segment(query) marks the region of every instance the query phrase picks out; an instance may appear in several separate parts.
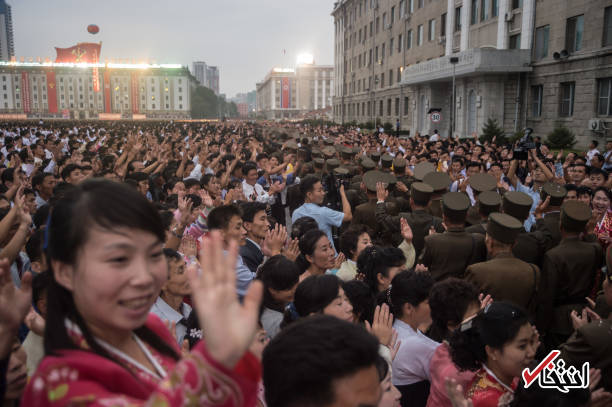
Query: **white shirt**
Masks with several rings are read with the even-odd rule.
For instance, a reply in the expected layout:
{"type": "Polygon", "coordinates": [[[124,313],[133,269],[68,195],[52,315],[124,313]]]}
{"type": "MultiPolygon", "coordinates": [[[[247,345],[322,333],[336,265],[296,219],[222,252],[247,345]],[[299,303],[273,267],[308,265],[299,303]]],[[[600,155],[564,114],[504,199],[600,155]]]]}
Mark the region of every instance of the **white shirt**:
{"type": "Polygon", "coordinates": [[[411,326],[397,318],[393,324],[393,328],[398,332],[398,341],[401,341],[400,347],[396,356],[392,364],[392,383],[397,386],[402,385],[408,385],[427,380],[430,380],[430,362],[435,350],[441,344],[427,337],[419,331],[415,331],[411,326]]]}
{"type": "Polygon", "coordinates": [[[586,155],[587,159],[587,163],[586,164],[590,166],[591,165],[591,161],[592,159],[595,155],[600,153],[598,149],[595,148],[588,151],[586,155]]]}
{"type": "Polygon", "coordinates": [[[275,195],[270,196],[263,188],[260,184],[256,183],[253,187],[245,181],[242,182],[243,193],[247,200],[251,200],[251,196],[255,195],[256,199],[254,199],[258,202],[269,204],[274,204],[275,200],[275,195]]]}
{"type": "Polygon", "coordinates": [[[176,332],[175,332],[178,344],[181,346],[187,332],[187,326],[183,323],[179,323],[183,318],[186,320],[191,312],[192,308],[188,304],[184,303],[181,304],[181,309],[182,313],[178,312],[171,307],[159,296],[150,311],[164,321],[175,322],[176,324],[176,332]]]}

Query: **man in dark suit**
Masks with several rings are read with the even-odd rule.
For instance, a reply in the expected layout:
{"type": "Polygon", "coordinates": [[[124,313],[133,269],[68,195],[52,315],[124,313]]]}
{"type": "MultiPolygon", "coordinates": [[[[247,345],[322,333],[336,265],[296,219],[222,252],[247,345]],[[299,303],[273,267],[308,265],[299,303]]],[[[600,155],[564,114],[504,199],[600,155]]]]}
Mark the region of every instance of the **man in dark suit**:
{"type": "Polygon", "coordinates": [[[484,293],[490,295],[496,300],[513,302],[529,311],[530,315],[535,316],[537,289],[541,272],[537,266],[525,262],[515,257],[512,253],[512,247],[523,226],[521,222],[510,215],[499,213],[491,213],[486,224],[486,236],[485,240],[489,261],[473,264],[468,267],[466,273],[466,279],[474,283],[484,293]]]}
{"type": "Polygon", "coordinates": [[[430,198],[433,193],[433,188],[429,185],[422,182],[415,182],[411,184],[410,205],[412,212],[401,212],[398,216],[394,216],[389,213],[384,202],[387,193],[384,187],[380,186],[377,191],[377,199],[375,215],[376,221],[383,229],[385,234],[391,234],[394,247],[402,241],[400,226],[400,218],[405,218],[412,229],[413,234],[413,238],[412,242],[415,249],[415,256],[418,257],[424,246],[424,240],[432,228],[439,233],[445,232],[442,223],[442,219],[433,216],[426,211],[429,203],[430,198]]]}
{"type": "Polygon", "coordinates": [[[571,200],[564,204],[561,211],[561,218],[560,231],[562,239],[559,245],[546,252],[543,261],[541,284],[541,289],[539,294],[540,304],[538,308],[536,322],[540,333],[545,334],[545,341],[551,348],[565,341],[573,331],[570,316],[571,311],[581,311],[586,304],[585,298],[590,294],[596,281],[597,274],[602,264],[603,256],[602,249],[598,242],[589,242],[581,240],[580,236],[585,230],[586,225],[591,217],[591,210],[586,204],[580,201],[571,200]]]}
{"type": "Polygon", "coordinates": [[[447,230],[443,233],[434,233],[426,237],[424,247],[418,262],[426,266],[434,279],[440,281],[449,277],[463,278],[467,267],[472,264],[484,261],[486,257],[486,249],[483,235],[465,232],[465,223],[468,209],[470,205],[470,200],[467,194],[459,192],[449,192],[442,197],[443,221],[447,230]]]}
{"type": "Polygon", "coordinates": [[[242,257],[245,264],[251,272],[256,273],[258,267],[263,262],[264,256],[261,248],[267,232],[270,226],[266,213],[266,204],[255,202],[244,202],[241,206],[243,225],[247,233],[246,244],[240,247],[239,252],[242,257]]]}

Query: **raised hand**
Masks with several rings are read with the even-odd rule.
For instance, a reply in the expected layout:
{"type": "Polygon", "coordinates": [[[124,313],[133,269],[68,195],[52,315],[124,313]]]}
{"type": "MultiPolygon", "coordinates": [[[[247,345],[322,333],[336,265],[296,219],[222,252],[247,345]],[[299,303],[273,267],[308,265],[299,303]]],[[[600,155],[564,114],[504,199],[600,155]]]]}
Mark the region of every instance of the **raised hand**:
{"type": "Polygon", "coordinates": [[[393,335],[393,330],[392,326],[393,322],[392,314],[390,313],[388,305],[385,302],[382,306],[378,305],[375,309],[372,326],[368,321],[365,322],[367,331],[378,338],[380,343],[385,346],[390,346],[393,335]]]}
{"type": "Polygon", "coordinates": [[[273,229],[267,231],[262,247],[263,254],[269,257],[280,254],[283,247],[287,238],[287,232],[285,226],[281,225],[277,223],[273,229]]]}
{"type": "Polygon", "coordinates": [[[480,293],[478,297],[478,298],[480,302],[480,308],[483,309],[485,308],[492,303],[493,303],[493,299],[490,294],[485,296],[483,293],[480,293]]]}
{"type": "Polygon", "coordinates": [[[234,241],[230,242],[227,252],[223,251],[223,240],[220,231],[211,231],[208,238],[202,241],[200,255],[202,270],[198,271],[196,267],[192,266],[188,268],[188,275],[192,290],[192,298],[199,320],[200,326],[206,334],[206,346],[212,357],[229,369],[233,369],[250,345],[257,331],[259,307],[263,296],[263,287],[260,281],[254,280],[251,284],[241,304],[238,300],[236,289],[235,267],[238,254],[238,244],[234,241]]]}
{"type": "Polygon", "coordinates": [[[377,182],[376,185],[377,200],[380,201],[385,201],[388,195],[388,192],[385,187],[384,183],[380,182],[377,182]]]}
{"type": "Polygon", "coordinates": [[[299,238],[295,238],[290,241],[289,242],[287,246],[283,249],[283,255],[288,259],[292,261],[296,260],[300,253],[299,246],[299,238]]]}
{"type": "Polygon", "coordinates": [[[183,225],[187,225],[191,216],[192,209],[193,203],[190,198],[182,197],[178,199],[178,207],[180,214],[180,223],[183,225]]]}
{"type": "Polygon", "coordinates": [[[402,342],[397,340],[398,336],[398,332],[394,329],[392,329],[392,335],[391,340],[388,346],[390,350],[391,356],[391,360],[392,362],[395,358],[399,350],[401,343],[402,342]]]}
{"type": "Polygon", "coordinates": [[[413,238],[413,233],[411,228],[406,218],[401,218],[400,220],[401,232],[402,236],[407,243],[411,243],[413,238]]]}
{"type": "Polygon", "coordinates": [[[448,397],[451,402],[453,407],[473,407],[472,401],[464,396],[464,391],[462,386],[453,378],[447,378],[445,384],[446,389],[448,397]]]}
{"type": "Polygon", "coordinates": [[[210,195],[206,190],[202,189],[201,191],[200,189],[200,196],[202,199],[203,204],[208,208],[213,207],[214,205],[214,203],[210,195]]]}
{"type": "Polygon", "coordinates": [[[31,287],[32,277],[31,273],[25,273],[22,278],[20,290],[15,286],[12,279],[10,269],[10,265],[7,258],[0,259],[0,358],[7,356],[10,351],[14,335],[30,309],[31,305],[31,287]]]}
{"type": "Polygon", "coordinates": [[[341,252],[336,257],[334,261],[334,269],[338,269],[340,268],[342,264],[346,259],[345,255],[341,252]]]}
{"type": "Polygon", "coordinates": [[[534,214],[536,219],[538,219],[542,217],[542,215],[548,207],[550,202],[550,196],[547,196],[545,200],[540,202],[537,206],[534,214]]]}

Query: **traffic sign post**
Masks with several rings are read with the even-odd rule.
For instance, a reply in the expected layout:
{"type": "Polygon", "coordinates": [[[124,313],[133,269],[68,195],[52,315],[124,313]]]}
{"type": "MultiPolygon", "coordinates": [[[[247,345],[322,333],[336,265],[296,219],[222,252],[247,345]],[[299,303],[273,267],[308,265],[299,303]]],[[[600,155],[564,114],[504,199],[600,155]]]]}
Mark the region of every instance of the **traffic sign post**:
{"type": "Polygon", "coordinates": [[[434,112],[433,111],[430,115],[430,119],[432,123],[439,123],[442,119],[441,113],[438,111],[434,112]]]}

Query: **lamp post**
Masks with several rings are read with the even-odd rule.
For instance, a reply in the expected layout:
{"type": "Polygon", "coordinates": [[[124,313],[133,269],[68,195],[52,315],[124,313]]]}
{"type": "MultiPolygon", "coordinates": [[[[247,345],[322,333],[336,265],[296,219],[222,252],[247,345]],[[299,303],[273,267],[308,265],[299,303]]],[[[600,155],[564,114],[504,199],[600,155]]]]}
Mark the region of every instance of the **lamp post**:
{"type": "Polygon", "coordinates": [[[451,113],[450,129],[450,133],[449,138],[450,138],[454,135],[456,118],[456,95],[455,70],[455,66],[459,61],[459,57],[450,57],[449,61],[453,67],[452,86],[452,108],[450,109],[451,113]]]}

